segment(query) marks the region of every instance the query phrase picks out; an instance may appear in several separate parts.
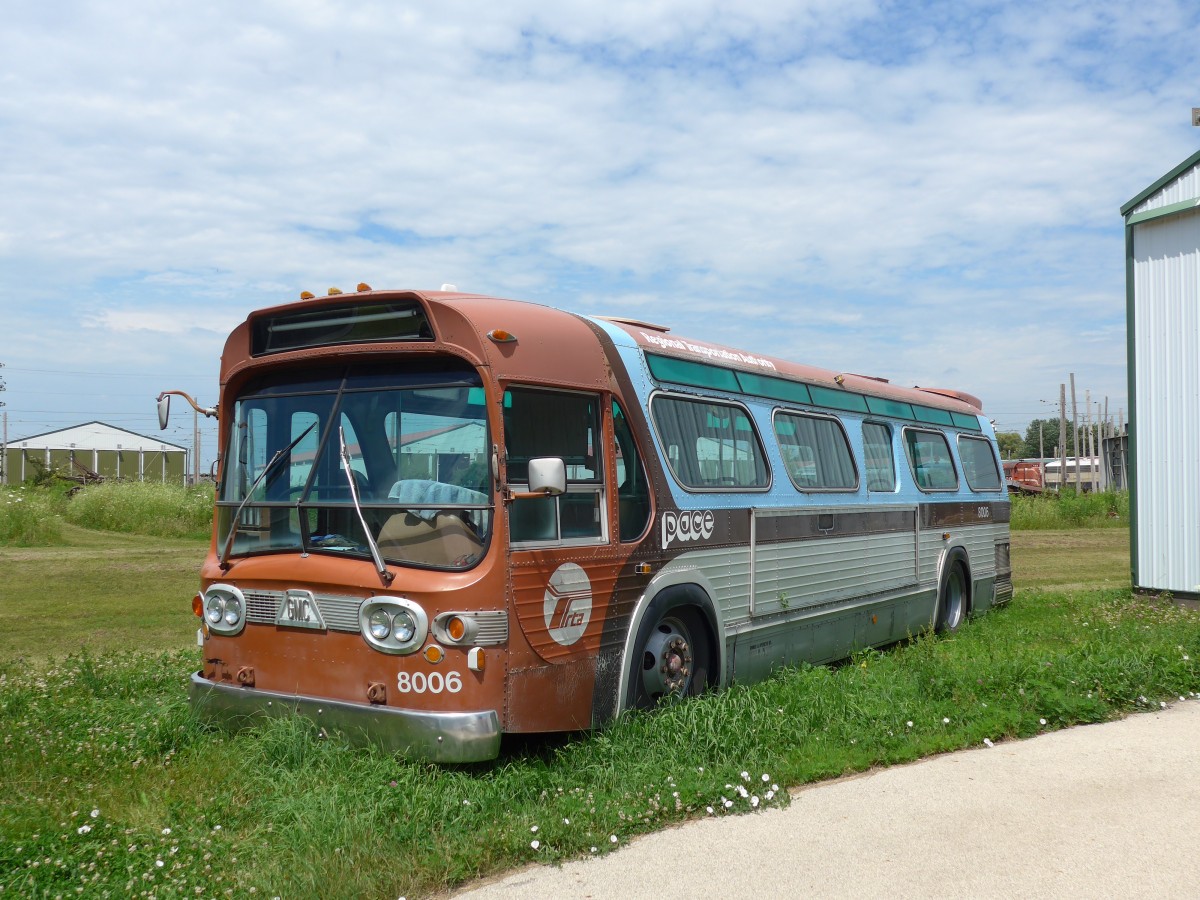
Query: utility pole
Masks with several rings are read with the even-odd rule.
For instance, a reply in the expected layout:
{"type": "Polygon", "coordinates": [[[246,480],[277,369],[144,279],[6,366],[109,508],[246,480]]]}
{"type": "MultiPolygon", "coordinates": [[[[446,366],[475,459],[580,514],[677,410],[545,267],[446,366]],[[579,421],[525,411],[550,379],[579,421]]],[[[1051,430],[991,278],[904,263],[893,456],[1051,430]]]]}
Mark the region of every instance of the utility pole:
{"type": "MultiPolygon", "coordinates": [[[[8,471],[7,463],[8,459],[8,443],[7,412],[5,411],[2,416],[3,420],[3,426],[2,435],[0,435],[0,483],[5,485],[9,483],[8,471]]],[[[3,376],[0,376],[0,392],[6,391],[3,376]]],[[[0,408],[5,407],[5,403],[0,400],[0,408]]],[[[0,361],[0,368],[4,368],[4,363],[0,361]]]]}
{"type": "Polygon", "coordinates": [[[198,419],[198,413],[194,409],[193,417],[193,485],[199,484],[200,460],[200,433],[198,419]]]}
{"type": "Polygon", "coordinates": [[[1066,482],[1067,476],[1066,461],[1067,445],[1065,407],[1065,385],[1060,382],[1059,421],[1059,442],[1060,464],[1060,476],[1059,486],[1060,493],[1066,482]]]}
{"type": "Polygon", "coordinates": [[[1075,375],[1073,371],[1070,375],[1070,429],[1073,433],[1070,437],[1070,444],[1075,453],[1075,493],[1079,493],[1081,486],[1079,468],[1079,407],[1075,405],[1075,375]]]}

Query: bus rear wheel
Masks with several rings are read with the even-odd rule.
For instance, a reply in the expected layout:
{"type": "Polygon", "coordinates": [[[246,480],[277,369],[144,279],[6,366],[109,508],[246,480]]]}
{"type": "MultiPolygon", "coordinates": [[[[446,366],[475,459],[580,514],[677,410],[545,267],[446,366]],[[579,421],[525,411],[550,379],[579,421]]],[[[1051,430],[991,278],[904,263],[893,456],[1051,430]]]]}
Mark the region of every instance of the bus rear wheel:
{"type": "Polygon", "coordinates": [[[630,704],[633,708],[650,709],[665,698],[673,696],[692,696],[700,693],[707,687],[712,665],[710,639],[703,618],[691,607],[675,607],[660,614],[649,628],[643,625],[637,651],[632,658],[630,704]]]}
{"type": "Polygon", "coordinates": [[[939,593],[935,630],[940,633],[952,633],[958,630],[966,618],[968,598],[965,570],[960,562],[954,562],[946,577],[939,593]]]}

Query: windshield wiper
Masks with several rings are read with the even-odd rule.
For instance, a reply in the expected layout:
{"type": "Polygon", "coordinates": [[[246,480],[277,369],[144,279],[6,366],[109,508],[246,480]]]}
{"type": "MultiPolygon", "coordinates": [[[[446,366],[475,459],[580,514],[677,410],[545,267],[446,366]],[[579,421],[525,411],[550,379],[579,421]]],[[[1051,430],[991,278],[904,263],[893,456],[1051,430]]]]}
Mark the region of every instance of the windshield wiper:
{"type": "Polygon", "coordinates": [[[345,439],[344,428],[339,426],[340,455],[350,490],[351,497],[360,522],[363,528],[371,555],[381,580],[386,587],[394,580],[394,573],[389,571],[383,561],[376,541],[367,523],[359,500],[356,481],[351,466],[349,454],[345,439]]]}
{"type": "Polygon", "coordinates": [[[315,421],[285,448],[276,452],[251,485],[242,501],[235,512],[227,537],[223,545],[219,558],[219,565],[224,572],[231,566],[227,561],[239,526],[242,512],[258,487],[275,467],[280,459],[288,455],[317,425],[315,421]]]}

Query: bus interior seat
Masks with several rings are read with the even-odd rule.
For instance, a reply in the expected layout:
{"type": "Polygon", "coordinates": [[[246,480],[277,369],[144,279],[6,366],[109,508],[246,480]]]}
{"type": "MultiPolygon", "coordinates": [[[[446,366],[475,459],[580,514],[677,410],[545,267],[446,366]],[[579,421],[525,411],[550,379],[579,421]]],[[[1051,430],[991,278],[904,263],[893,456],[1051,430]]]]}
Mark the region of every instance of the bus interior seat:
{"type": "Polygon", "coordinates": [[[381,553],[394,558],[435,566],[455,566],[466,565],[478,558],[482,550],[482,542],[456,512],[421,510],[400,512],[390,517],[381,530],[377,540],[381,553]],[[433,514],[428,518],[416,512],[433,514]]]}

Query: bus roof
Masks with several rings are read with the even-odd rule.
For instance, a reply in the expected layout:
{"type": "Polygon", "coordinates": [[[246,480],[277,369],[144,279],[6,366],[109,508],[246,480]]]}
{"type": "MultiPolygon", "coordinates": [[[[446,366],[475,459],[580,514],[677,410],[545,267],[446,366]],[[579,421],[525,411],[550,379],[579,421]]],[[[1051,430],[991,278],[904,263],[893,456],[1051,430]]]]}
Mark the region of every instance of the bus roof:
{"type": "MultiPolygon", "coordinates": [[[[570,373],[583,373],[586,381],[606,381],[604,355],[595,334],[595,328],[628,336],[628,346],[636,346],[644,353],[794,381],[832,390],[930,406],[973,416],[982,413],[982,401],[967,393],[937,388],[901,387],[881,378],[848,372],[836,372],[675,335],[665,326],[619,317],[589,317],[534,303],[451,291],[391,290],[366,290],[355,293],[342,293],[256,310],[230,337],[225,347],[223,380],[251,361],[251,334],[256,322],[293,315],[303,309],[336,308],[346,304],[371,304],[420,299],[433,322],[436,338],[428,347],[458,348],[477,361],[486,360],[498,377],[540,376],[570,381],[570,373]],[[499,331],[511,333],[519,340],[522,352],[514,355],[511,347],[488,337],[499,331]]],[[[293,349],[287,357],[316,355],[328,351],[328,346],[293,349]]],[[[346,354],[379,352],[380,343],[341,348],[346,354]]]]}

